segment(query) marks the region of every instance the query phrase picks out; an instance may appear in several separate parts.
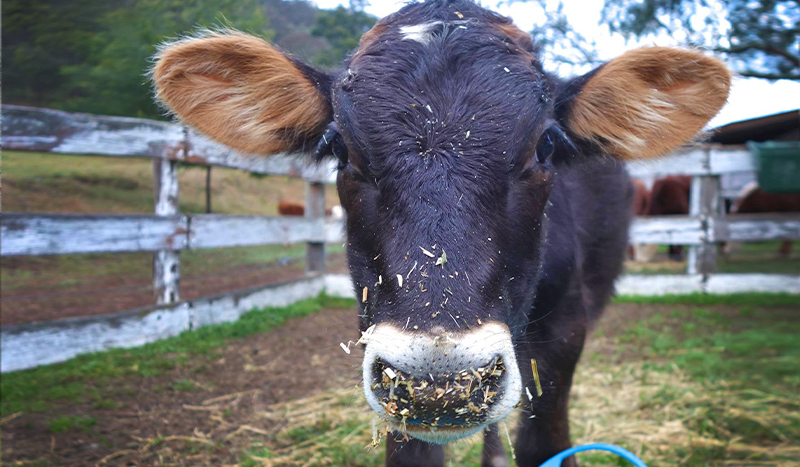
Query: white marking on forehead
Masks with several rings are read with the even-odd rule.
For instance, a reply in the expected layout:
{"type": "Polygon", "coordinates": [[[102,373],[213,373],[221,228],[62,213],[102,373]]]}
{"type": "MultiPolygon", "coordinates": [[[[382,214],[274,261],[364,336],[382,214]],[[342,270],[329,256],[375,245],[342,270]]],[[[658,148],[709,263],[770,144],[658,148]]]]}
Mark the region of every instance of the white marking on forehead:
{"type": "Polygon", "coordinates": [[[400,31],[403,36],[403,40],[412,40],[426,45],[429,44],[434,36],[433,31],[440,26],[444,25],[446,27],[450,25],[454,25],[461,29],[467,29],[467,24],[471,22],[471,20],[458,20],[456,21],[435,21],[413,25],[409,25],[400,27],[400,31]]]}

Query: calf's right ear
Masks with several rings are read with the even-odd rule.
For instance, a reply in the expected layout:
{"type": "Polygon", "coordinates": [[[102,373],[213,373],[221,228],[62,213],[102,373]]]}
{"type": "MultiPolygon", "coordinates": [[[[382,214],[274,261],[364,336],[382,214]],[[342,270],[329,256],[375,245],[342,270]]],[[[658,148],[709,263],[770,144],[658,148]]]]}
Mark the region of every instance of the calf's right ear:
{"type": "Polygon", "coordinates": [[[313,147],[331,119],[330,86],[328,77],[288,57],[263,40],[236,31],[228,31],[221,33],[213,32],[167,44],[156,55],[152,75],[158,99],[183,121],[215,140],[244,153],[267,155],[279,152],[313,147]]]}

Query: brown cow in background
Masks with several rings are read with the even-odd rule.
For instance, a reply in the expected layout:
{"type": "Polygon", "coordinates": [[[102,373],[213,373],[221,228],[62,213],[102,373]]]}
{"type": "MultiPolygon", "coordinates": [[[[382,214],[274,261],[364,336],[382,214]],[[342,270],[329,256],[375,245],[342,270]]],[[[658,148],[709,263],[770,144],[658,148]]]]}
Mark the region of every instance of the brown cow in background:
{"type": "MultiPolygon", "coordinates": [[[[645,183],[638,179],[631,179],[633,189],[633,193],[631,205],[631,214],[636,217],[646,216],[650,208],[651,196],[650,192],[645,183]]],[[[658,245],[652,244],[633,244],[628,247],[628,258],[634,261],[641,262],[650,262],[656,254],[658,245]]]]}
{"type": "MultiPolygon", "coordinates": [[[[691,184],[692,177],[688,176],[668,176],[655,180],[651,191],[648,215],[654,216],[671,215],[687,215],[689,212],[689,204],[691,184]]],[[[676,261],[681,261],[683,256],[683,247],[678,245],[669,245],[669,258],[676,261]]]]}
{"type": "Polygon", "coordinates": [[[304,204],[288,201],[280,201],[278,204],[278,212],[280,215],[293,216],[304,216],[305,211],[304,204]]]}
{"type": "Polygon", "coordinates": [[[638,179],[632,179],[633,191],[634,189],[631,209],[631,213],[635,216],[643,216],[648,214],[651,195],[644,182],[638,179]]]}
{"type": "MultiPolygon", "coordinates": [[[[800,193],[769,193],[762,189],[754,182],[744,188],[740,195],[731,208],[731,214],[762,213],[783,213],[800,212],[800,193]]],[[[778,256],[785,259],[789,257],[791,253],[792,241],[787,239],[782,242],[778,252],[778,256]]],[[[733,248],[730,243],[725,246],[724,251],[726,255],[731,253],[733,248]]]]}
{"type": "MultiPolygon", "coordinates": [[[[279,215],[292,216],[304,216],[305,212],[304,204],[290,201],[281,200],[279,201],[277,210],[279,215]]],[[[331,217],[334,219],[343,219],[343,210],[341,206],[337,205],[330,208],[326,208],[325,213],[326,217],[331,217]]]]}

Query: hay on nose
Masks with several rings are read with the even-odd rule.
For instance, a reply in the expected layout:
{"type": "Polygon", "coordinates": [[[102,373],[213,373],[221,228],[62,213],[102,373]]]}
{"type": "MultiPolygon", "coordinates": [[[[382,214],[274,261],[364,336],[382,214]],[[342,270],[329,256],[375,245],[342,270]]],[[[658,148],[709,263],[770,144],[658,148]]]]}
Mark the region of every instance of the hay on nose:
{"type": "Polygon", "coordinates": [[[494,358],[485,365],[454,372],[430,373],[426,377],[413,375],[403,371],[378,358],[373,367],[371,389],[384,409],[386,418],[390,418],[401,424],[434,429],[438,427],[459,427],[480,425],[484,423],[493,403],[503,397],[502,381],[507,368],[500,356],[494,358]]]}

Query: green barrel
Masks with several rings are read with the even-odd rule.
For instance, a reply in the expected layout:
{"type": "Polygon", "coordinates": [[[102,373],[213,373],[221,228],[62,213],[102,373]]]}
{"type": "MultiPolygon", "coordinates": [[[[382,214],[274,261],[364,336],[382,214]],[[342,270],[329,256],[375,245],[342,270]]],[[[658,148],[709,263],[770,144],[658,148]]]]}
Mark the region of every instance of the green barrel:
{"type": "Polygon", "coordinates": [[[761,143],[748,143],[749,149],[757,156],[758,166],[758,185],[767,192],[776,193],[800,193],[800,142],[779,142],[770,141],[761,143]]]}

